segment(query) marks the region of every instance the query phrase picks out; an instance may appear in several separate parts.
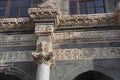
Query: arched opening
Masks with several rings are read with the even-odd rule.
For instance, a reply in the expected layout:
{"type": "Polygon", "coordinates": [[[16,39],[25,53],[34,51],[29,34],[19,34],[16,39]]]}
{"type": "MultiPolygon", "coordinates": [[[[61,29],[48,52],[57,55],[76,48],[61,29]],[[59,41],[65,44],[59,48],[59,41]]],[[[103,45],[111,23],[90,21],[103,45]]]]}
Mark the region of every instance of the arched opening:
{"type": "Polygon", "coordinates": [[[112,78],[100,72],[94,71],[88,71],[79,75],[74,79],[72,80],[114,80],[112,78]]]}
{"type": "Polygon", "coordinates": [[[0,80],[23,80],[14,75],[4,74],[6,73],[0,73],[0,80]]]}

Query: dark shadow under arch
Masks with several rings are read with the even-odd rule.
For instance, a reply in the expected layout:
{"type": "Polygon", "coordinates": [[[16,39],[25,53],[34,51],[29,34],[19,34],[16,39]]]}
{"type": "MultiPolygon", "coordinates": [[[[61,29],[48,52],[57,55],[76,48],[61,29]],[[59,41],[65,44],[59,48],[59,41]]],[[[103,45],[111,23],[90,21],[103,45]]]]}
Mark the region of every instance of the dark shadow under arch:
{"type": "Polygon", "coordinates": [[[6,73],[0,73],[0,80],[23,80],[14,75],[4,74],[6,73]]]}
{"type": "Polygon", "coordinates": [[[106,75],[103,73],[96,71],[90,70],[92,71],[88,71],[81,74],[74,78],[73,80],[114,80],[112,78],[107,75],[106,75]]]}

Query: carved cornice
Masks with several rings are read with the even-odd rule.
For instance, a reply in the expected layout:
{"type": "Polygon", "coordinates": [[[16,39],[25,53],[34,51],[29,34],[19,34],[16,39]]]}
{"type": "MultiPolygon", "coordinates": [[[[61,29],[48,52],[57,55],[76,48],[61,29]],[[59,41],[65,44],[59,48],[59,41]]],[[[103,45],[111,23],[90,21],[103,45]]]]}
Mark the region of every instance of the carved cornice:
{"type": "Polygon", "coordinates": [[[115,14],[116,18],[116,23],[119,24],[120,24],[120,3],[119,3],[116,8],[115,14]]]}
{"type": "Polygon", "coordinates": [[[103,59],[116,58],[120,58],[120,53],[119,55],[120,51],[120,48],[119,47],[115,48],[117,47],[113,47],[111,48],[89,48],[75,49],[56,49],[53,51],[55,55],[53,56],[55,56],[55,60],[72,60],[87,59],[103,59]]]}
{"type": "Polygon", "coordinates": [[[100,14],[89,14],[85,15],[87,14],[81,15],[73,15],[65,16],[61,17],[60,22],[58,26],[58,28],[65,27],[65,28],[69,27],[73,26],[72,27],[76,26],[81,27],[85,26],[83,27],[87,26],[85,27],[96,26],[100,26],[111,25],[115,25],[115,17],[114,13],[104,13],[100,14]]]}
{"type": "Polygon", "coordinates": [[[16,30],[20,29],[18,30],[31,30],[32,29],[33,31],[34,27],[34,24],[31,23],[29,18],[17,18],[19,19],[15,18],[2,18],[4,19],[0,19],[0,31],[5,31],[16,30]]]}
{"type": "Polygon", "coordinates": [[[54,30],[54,26],[52,25],[36,25],[35,27],[35,31],[36,35],[40,35],[38,36],[43,35],[41,36],[51,35],[52,34],[54,30]]]}
{"type": "Polygon", "coordinates": [[[120,39],[120,31],[118,30],[107,30],[105,31],[94,31],[80,32],[70,32],[56,33],[53,34],[52,39],[54,44],[57,43],[67,43],[82,42],[87,42],[102,41],[119,41],[120,39]]]}
{"type": "Polygon", "coordinates": [[[61,11],[59,9],[49,8],[29,8],[28,13],[30,17],[30,18],[35,19],[56,19],[56,17],[61,16],[61,11]]]}

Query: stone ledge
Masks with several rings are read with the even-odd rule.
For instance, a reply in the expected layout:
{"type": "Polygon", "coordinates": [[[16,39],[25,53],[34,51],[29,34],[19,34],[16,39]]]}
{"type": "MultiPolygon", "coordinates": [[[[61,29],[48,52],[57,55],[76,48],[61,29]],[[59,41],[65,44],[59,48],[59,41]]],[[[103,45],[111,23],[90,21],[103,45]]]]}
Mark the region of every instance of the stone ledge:
{"type": "Polygon", "coordinates": [[[94,31],[80,32],[70,32],[56,33],[53,34],[53,39],[52,37],[53,41],[54,44],[59,43],[67,43],[82,42],[86,42],[101,41],[116,41],[120,40],[120,30],[105,30],[103,31],[94,31]]]}
{"type": "Polygon", "coordinates": [[[32,51],[11,51],[7,52],[0,52],[0,63],[11,62],[22,62],[29,61],[33,61],[33,60],[31,55],[32,51]]]}

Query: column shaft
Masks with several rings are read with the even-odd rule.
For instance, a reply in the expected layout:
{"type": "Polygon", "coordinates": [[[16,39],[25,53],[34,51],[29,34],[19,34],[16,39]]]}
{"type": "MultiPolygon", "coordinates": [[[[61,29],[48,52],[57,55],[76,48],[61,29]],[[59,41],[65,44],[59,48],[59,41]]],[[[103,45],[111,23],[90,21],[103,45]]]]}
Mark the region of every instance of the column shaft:
{"type": "Polygon", "coordinates": [[[41,63],[43,64],[38,64],[37,73],[36,80],[50,80],[50,66],[51,65],[47,64],[41,63]]]}

